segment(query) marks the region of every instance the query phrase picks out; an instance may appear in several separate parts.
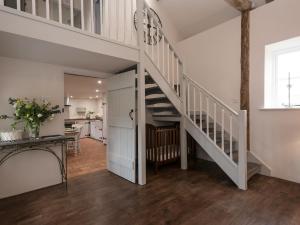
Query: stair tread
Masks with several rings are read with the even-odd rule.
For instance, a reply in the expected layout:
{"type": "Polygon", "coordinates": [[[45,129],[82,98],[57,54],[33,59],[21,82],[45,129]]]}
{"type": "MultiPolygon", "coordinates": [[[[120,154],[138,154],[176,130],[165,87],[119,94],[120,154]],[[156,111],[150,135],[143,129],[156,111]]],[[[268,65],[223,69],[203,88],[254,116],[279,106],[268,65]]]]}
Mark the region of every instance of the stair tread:
{"type": "Polygon", "coordinates": [[[166,98],[168,97],[164,94],[151,94],[146,96],[146,100],[157,99],[166,98]]]}

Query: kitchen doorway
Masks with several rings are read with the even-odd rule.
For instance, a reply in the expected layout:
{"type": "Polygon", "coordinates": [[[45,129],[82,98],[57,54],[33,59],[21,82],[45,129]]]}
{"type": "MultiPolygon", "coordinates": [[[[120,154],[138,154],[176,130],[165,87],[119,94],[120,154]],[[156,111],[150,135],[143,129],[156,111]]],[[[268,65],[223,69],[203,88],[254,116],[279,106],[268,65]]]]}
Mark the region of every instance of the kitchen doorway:
{"type": "Polygon", "coordinates": [[[64,74],[64,94],[65,98],[64,117],[65,135],[74,138],[74,141],[68,142],[67,147],[68,171],[68,177],[70,178],[80,176],[107,169],[106,157],[107,125],[106,126],[107,111],[106,88],[106,81],[102,79],[91,77],[68,74],[64,74]]]}

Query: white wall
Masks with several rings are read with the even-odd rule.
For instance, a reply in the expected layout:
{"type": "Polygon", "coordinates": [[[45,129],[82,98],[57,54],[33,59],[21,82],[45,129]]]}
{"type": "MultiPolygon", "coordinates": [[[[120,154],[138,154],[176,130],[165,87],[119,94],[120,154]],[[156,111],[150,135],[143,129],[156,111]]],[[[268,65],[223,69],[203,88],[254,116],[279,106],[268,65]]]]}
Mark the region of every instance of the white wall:
{"type": "Polygon", "coordinates": [[[203,86],[208,88],[208,90],[225,102],[235,110],[239,110],[239,101],[240,71],[239,67],[240,59],[240,18],[232,20],[180,42],[176,45],[176,49],[183,58],[187,74],[194,80],[203,86]]]}
{"type": "Polygon", "coordinates": [[[256,10],[251,13],[251,56],[250,60],[251,94],[251,139],[252,151],[262,158],[272,168],[272,176],[293,181],[300,182],[300,166],[299,162],[300,158],[300,119],[300,111],[296,110],[280,111],[282,110],[268,111],[259,110],[264,106],[264,62],[265,56],[264,51],[265,45],[300,36],[300,16],[299,12],[300,4],[300,0],[276,0],[274,2],[256,10]]]}
{"type": "Polygon", "coordinates": [[[70,101],[69,114],[69,118],[85,118],[87,113],[90,111],[94,112],[95,113],[91,116],[93,117],[97,115],[102,117],[103,115],[103,110],[102,101],[100,98],[99,100],[93,99],[92,100],[88,99],[71,99],[70,101]],[[80,113],[79,115],[76,110],[77,107],[85,107],[86,109],[86,113],[84,114],[80,113]]]}
{"type": "MultiPolygon", "coordinates": [[[[296,0],[277,0],[251,12],[251,24],[250,29],[251,37],[250,80],[251,150],[271,168],[271,176],[297,182],[300,182],[300,119],[300,110],[283,110],[264,111],[260,110],[264,103],[264,53],[265,45],[300,36],[300,15],[298,11],[300,7],[300,1],[296,0]]],[[[233,108],[238,109],[240,81],[240,18],[237,18],[181,42],[177,46],[180,52],[184,54],[187,68],[190,76],[215,94],[233,108]]]]}
{"type": "MultiPolygon", "coordinates": [[[[63,107],[64,101],[64,75],[63,70],[59,67],[47,64],[36,63],[28,61],[12,59],[0,57],[0,114],[10,114],[13,112],[11,107],[8,103],[8,98],[11,97],[45,98],[54,104],[58,104],[63,107]]],[[[48,153],[40,152],[27,152],[12,158],[0,167],[0,198],[18,194],[55,184],[60,183],[61,179],[59,168],[56,159],[48,153]]],[[[54,134],[63,134],[64,130],[64,126],[63,115],[58,115],[54,120],[41,127],[41,135],[54,134]]],[[[9,130],[10,128],[8,121],[0,121],[0,130],[9,130]]]]}

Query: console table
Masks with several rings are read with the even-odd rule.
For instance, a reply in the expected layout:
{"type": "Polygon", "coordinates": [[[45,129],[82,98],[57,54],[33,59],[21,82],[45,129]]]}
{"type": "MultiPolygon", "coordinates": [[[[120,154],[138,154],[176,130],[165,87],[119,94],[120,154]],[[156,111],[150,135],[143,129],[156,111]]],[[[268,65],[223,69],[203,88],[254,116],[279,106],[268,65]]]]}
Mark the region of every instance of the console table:
{"type": "Polygon", "coordinates": [[[65,182],[67,190],[67,158],[66,145],[68,141],[74,141],[74,139],[70,137],[66,137],[61,135],[54,135],[50,136],[44,136],[37,139],[25,139],[16,141],[6,142],[0,142],[0,166],[4,164],[8,160],[12,157],[24,152],[33,151],[42,151],[47,152],[53,155],[57,160],[61,175],[62,180],[62,184],[65,182]],[[61,155],[56,153],[54,149],[56,147],[60,147],[60,151],[61,155]]]}

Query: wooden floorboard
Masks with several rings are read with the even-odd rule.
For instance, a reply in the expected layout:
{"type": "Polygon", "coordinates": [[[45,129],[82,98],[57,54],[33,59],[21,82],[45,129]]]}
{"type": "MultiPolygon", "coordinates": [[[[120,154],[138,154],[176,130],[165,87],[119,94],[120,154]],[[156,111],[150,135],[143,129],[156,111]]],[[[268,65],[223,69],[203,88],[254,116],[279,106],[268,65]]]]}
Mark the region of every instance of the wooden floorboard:
{"type": "Polygon", "coordinates": [[[106,146],[99,141],[89,138],[85,138],[80,140],[81,152],[75,155],[73,154],[68,154],[68,177],[70,178],[83,175],[102,170],[106,169],[106,146]]]}
{"type": "Polygon", "coordinates": [[[235,186],[218,167],[211,163],[199,161],[193,169],[186,171],[179,170],[176,165],[166,168],[161,168],[158,174],[150,175],[146,186],[138,186],[118,177],[105,170],[82,176],[72,178],[69,183],[69,189],[68,194],[62,185],[36,191],[7,199],[0,200],[0,225],[7,225],[107,225],[169,225],[174,224],[197,225],[300,225],[300,185],[282,180],[256,175],[250,181],[248,191],[240,191],[235,186]]]}

